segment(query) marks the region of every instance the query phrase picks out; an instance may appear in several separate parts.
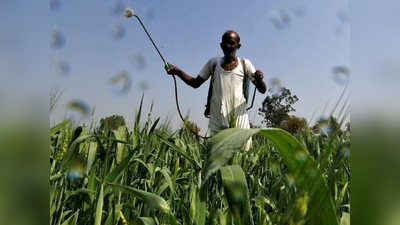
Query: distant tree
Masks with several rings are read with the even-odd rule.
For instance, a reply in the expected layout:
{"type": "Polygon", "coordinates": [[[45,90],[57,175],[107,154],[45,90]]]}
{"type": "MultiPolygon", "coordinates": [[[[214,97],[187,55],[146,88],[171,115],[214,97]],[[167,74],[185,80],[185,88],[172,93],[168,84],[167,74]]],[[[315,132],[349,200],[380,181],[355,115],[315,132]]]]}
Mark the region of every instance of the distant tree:
{"type": "Polygon", "coordinates": [[[115,130],[122,126],[126,125],[126,123],[124,117],[120,115],[114,115],[109,117],[103,118],[100,121],[100,129],[103,130],[105,129],[110,130],[115,130]]]}
{"type": "Polygon", "coordinates": [[[259,108],[259,115],[263,116],[263,120],[262,123],[264,123],[269,127],[280,127],[284,120],[288,117],[290,112],[295,112],[293,105],[299,100],[297,96],[292,94],[289,89],[283,87],[281,93],[277,95],[267,96],[264,100],[262,104],[262,108],[259,108]]]}
{"type": "Polygon", "coordinates": [[[291,134],[294,135],[298,134],[299,131],[307,126],[307,121],[305,118],[301,118],[294,116],[287,116],[281,124],[280,127],[281,129],[285,130],[291,134]]]}

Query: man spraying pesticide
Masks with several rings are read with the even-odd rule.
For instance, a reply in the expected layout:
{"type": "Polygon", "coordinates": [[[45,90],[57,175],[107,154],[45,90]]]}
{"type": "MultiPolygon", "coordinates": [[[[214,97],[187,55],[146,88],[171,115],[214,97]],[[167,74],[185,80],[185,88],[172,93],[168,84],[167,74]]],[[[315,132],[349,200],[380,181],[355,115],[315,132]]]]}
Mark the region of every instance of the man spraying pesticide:
{"type": "MultiPolygon", "coordinates": [[[[251,62],[246,59],[241,59],[236,56],[236,53],[241,47],[239,34],[231,30],[226,31],[222,36],[222,40],[220,46],[225,56],[211,58],[204,66],[196,78],[192,77],[176,66],[166,62],[148,33],[146,29],[140,20],[131,9],[127,9],[125,13],[126,17],[131,17],[136,16],[144,29],[164,62],[166,71],[169,75],[173,75],[174,81],[176,82],[174,75],[176,75],[188,85],[196,89],[202,85],[207,79],[211,77],[206,108],[204,115],[210,119],[209,126],[212,136],[227,128],[242,128],[249,129],[250,127],[247,110],[251,108],[247,108],[248,92],[248,86],[249,80],[253,83],[258,91],[263,94],[266,92],[266,85],[263,79],[263,72],[255,69],[251,62]]],[[[251,137],[246,145],[245,149],[249,150],[252,144],[251,137]]],[[[178,110],[181,116],[180,110],[178,105],[178,110]]],[[[252,106],[254,101],[254,95],[253,97],[252,106]]]]}
{"type": "MultiPolygon", "coordinates": [[[[266,91],[266,85],[263,79],[263,72],[255,69],[251,62],[245,59],[241,59],[236,56],[236,52],[241,48],[240,37],[235,31],[229,30],[223,34],[220,46],[224,54],[224,57],[216,57],[209,60],[202,69],[195,79],[174,65],[170,65],[167,73],[171,75],[176,75],[184,81],[188,85],[194,88],[198,88],[211,76],[211,81],[209,93],[209,101],[206,107],[205,116],[210,118],[209,125],[211,132],[211,136],[225,129],[235,127],[249,129],[250,127],[247,111],[247,102],[245,88],[246,76],[254,84],[260,93],[264,94],[266,91]],[[212,95],[210,98],[210,92],[212,95]]],[[[246,145],[246,151],[251,147],[251,138],[246,145]]]]}

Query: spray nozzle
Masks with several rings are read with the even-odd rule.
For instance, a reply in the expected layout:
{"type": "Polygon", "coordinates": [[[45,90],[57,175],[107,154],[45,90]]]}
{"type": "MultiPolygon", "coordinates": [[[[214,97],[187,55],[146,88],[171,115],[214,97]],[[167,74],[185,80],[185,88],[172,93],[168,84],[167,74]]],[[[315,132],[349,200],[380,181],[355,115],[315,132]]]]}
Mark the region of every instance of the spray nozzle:
{"type": "Polygon", "coordinates": [[[134,11],[130,8],[129,7],[125,9],[124,13],[125,17],[130,18],[134,16],[135,15],[134,11]]]}

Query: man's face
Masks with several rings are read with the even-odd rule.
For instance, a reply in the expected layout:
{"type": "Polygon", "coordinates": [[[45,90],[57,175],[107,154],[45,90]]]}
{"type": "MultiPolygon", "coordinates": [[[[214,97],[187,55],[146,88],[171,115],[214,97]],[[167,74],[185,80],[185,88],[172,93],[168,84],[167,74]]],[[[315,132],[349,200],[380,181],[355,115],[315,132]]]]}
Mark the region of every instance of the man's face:
{"type": "Polygon", "coordinates": [[[238,42],[238,38],[236,34],[234,33],[230,33],[227,35],[223,36],[222,42],[220,45],[223,52],[225,56],[232,55],[234,55],[241,45],[238,42]]]}

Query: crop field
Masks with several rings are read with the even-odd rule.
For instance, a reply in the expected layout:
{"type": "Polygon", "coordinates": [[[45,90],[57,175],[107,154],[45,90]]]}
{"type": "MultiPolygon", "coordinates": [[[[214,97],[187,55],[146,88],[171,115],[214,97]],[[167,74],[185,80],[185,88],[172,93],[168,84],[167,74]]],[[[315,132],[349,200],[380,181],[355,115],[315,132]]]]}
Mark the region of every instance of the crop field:
{"type": "MultiPolygon", "coordinates": [[[[93,125],[89,126],[78,125],[65,121],[50,128],[50,224],[186,224],[233,224],[237,225],[264,224],[318,225],[323,224],[350,224],[350,134],[342,131],[339,126],[335,126],[328,132],[319,132],[307,127],[294,136],[280,129],[271,128],[253,129],[228,129],[206,141],[193,135],[185,126],[173,132],[166,123],[160,122],[160,118],[153,120],[149,109],[147,121],[139,121],[145,112],[141,103],[136,113],[133,129],[122,126],[115,130],[95,129],[93,125]],[[242,148],[249,137],[253,137],[253,148],[246,152],[242,148]]],[[[340,125],[345,120],[344,116],[338,119],[340,125]]]]}

